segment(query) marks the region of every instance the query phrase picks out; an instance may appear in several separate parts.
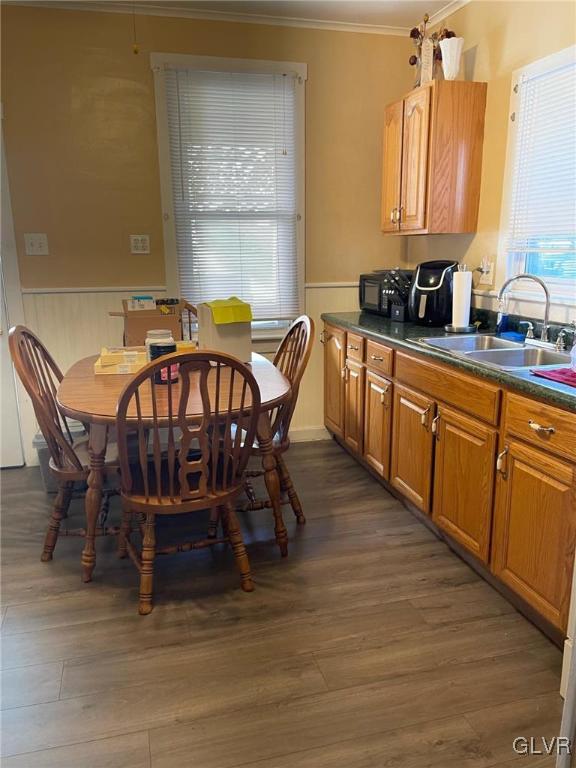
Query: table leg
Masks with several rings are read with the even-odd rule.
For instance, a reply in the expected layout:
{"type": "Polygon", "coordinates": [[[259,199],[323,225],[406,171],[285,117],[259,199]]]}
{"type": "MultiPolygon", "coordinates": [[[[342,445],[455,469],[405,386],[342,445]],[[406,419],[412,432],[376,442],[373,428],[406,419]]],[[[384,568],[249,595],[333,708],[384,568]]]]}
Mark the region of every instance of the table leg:
{"type": "Polygon", "coordinates": [[[102,492],[104,477],[104,469],[108,432],[107,425],[91,424],[88,449],[90,460],[90,469],[87,482],[88,486],[85,499],[86,531],[85,543],[82,555],[82,577],[84,582],[91,582],[96,560],[95,545],[96,529],[102,501],[102,492]]]}
{"type": "Polygon", "coordinates": [[[288,537],[282,513],[280,479],[277,462],[273,449],[271,424],[268,412],[262,412],[259,417],[258,424],[258,440],[262,456],[262,463],[267,491],[272,505],[275,523],[275,536],[282,557],[286,557],[288,553],[288,537]]]}

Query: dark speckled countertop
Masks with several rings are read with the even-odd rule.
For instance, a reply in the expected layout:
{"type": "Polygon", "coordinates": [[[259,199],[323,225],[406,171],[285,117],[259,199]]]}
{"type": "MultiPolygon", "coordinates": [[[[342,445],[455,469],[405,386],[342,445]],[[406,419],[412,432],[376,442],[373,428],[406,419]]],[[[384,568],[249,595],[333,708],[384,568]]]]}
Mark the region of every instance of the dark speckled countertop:
{"type": "Polygon", "coordinates": [[[377,341],[381,341],[399,349],[410,351],[484,378],[566,409],[576,412],[576,388],[536,376],[527,369],[520,371],[506,371],[481,365],[476,362],[421,344],[417,340],[423,337],[446,336],[443,328],[430,328],[413,324],[409,322],[401,323],[373,314],[362,312],[348,312],[346,313],[323,313],[321,316],[324,321],[349,330],[358,332],[377,341]]]}

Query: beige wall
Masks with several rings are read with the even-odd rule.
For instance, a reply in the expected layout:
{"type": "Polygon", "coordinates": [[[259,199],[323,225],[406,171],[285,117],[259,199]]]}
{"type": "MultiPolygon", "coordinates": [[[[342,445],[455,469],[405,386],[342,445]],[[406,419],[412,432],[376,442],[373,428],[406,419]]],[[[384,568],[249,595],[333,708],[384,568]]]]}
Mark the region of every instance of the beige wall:
{"type": "Polygon", "coordinates": [[[130,15],[18,7],[3,7],[3,91],[5,143],[23,287],[110,286],[162,285],[165,281],[153,85],[148,54],[153,51],[297,61],[308,63],[306,131],[307,183],[307,282],[353,281],[361,271],[401,261],[406,247],[402,238],[386,239],[379,230],[381,135],[384,105],[411,88],[413,73],[406,62],[411,50],[407,38],[138,15],[136,26],[141,54],[132,53],[132,19],[130,15]],[[30,257],[23,254],[23,232],[47,232],[50,250],[49,257],[30,257]],[[129,233],[150,233],[152,250],[151,256],[131,256],[128,247],[129,233]]]}
{"type": "Polygon", "coordinates": [[[521,66],[572,45],[576,42],[576,4],[572,2],[493,2],[474,0],[445,20],[443,24],[464,38],[464,67],[466,80],[488,81],[486,117],[481,191],[478,229],[475,235],[422,236],[409,238],[408,253],[409,262],[415,263],[431,258],[452,258],[465,261],[470,265],[479,265],[484,255],[496,262],[509,115],[509,107],[512,72],[521,66]]]}

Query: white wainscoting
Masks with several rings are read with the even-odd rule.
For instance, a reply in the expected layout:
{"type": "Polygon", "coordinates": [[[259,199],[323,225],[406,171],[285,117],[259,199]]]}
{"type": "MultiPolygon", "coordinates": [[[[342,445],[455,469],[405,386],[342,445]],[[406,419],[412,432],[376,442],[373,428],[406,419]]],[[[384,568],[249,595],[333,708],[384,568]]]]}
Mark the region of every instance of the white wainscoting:
{"type": "MultiPolygon", "coordinates": [[[[146,292],[158,297],[166,294],[165,288],[126,288],[84,289],[24,289],[23,294],[25,322],[43,341],[64,372],[77,360],[88,355],[99,353],[101,347],[122,344],[123,319],[108,316],[110,311],[120,311],[122,299],[134,294],[146,292]]],[[[320,314],[327,311],[353,311],[358,308],[357,283],[327,283],[306,285],[306,310],[316,323],[316,336],[308,369],[303,380],[291,434],[294,441],[325,439],[329,436],[323,425],[323,349],[319,339],[322,324],[320,314]]],[[[32,439],[38,430],[28,398],[21,398],[23,442],[27,464],[37,464],[37,457],[32,448],[32,439]]],[[[272,352],[278,342],[273,341],[256,345],[264,353],[272,352]]]]}
{"type": "MultiPolygon", "coordinates": [[[[99,353],[102,346],[122,345],[123,323],[122,318],[108,316],[110,311],[122,311],[122,299],[138,293],[146,293],[158,297],[165,295],[165,289],[161,287],[147,288],[124,288],[33,289],[23,289],[25,324],[39,336],[61,369],[65,371],[80,358],[99,353]]],[[[25,394],[20,399],[22,435],[26,463],[30,465],[37,464],[37,456],[32,447],[32,441],[38,430],[29,399],[25,394]]]]}

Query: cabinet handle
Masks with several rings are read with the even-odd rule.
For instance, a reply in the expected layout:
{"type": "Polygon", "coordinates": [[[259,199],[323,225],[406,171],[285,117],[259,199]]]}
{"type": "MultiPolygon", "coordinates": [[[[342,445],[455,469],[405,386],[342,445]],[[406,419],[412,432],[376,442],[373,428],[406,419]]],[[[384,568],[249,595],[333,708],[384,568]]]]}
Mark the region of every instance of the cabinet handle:
{"type": "Polygon", "coordinates": [[[507,468],[505,465],[505,458],[509,450],[507,445],[502,452],[498,454],[496,464],[496,469],[501,475],[503,479],[507,479],[507,468]]]}
{"type": "Polygon", "coordinates": [[[382,356],[378,356],[373,354],[370,356],[373,361],[383,362],[384,358],[382,356]]]}
{"type": "Polygon", "coordinates": [[[320,335],[320,342],[323,344],[325,344],[327,340],[326,330],[323,330],[320,335]]]}
{"type": "Polygon", "coordinates": [[[436,435],[436,440],[439,440],[438,423],[441,417],[439,413],[433,420],[432,423],[431,428],[431,432],[436,435]]]}
{"type": "Polygon", "coordinates": [[[355,351],[359,351],[359,347],[352,344],[348,344],[348,349],[354,350],[355,351]]]}
{"type": "Polygon", "coordinates": [[[532,420],[528,420],[528,424],[531,429],[539,434],[550,434],[550,435],[555,433],[555,427],[551,426],[543,426],[532,420]]]}
{"type": "Polygon", "coordinates": [[[345,365],[341,370],[341,378],[344,380],[346,380],[347,368],[345,365]]]}
{"type": "Polygon", "coordinates": [[[427,430],[428,428],[428,422],[427,424],[429,414],[432,406],[428,406],[423,412],[421,415],[421,423],[427,430]]]}
{"type": "Polygon", "coordinates": [[[402,219],[402,211],[404,211],[404,206],[400,206],[398,210],[398,215],[397,222],[400,223],[401,223],[402,219]]]}
{"type": "Polygon", "coordinates": [[[392,224],[396,223],[396,218],[397,208],[393,208],[391,211],[390,216],[390,220],[392,224]]]}

